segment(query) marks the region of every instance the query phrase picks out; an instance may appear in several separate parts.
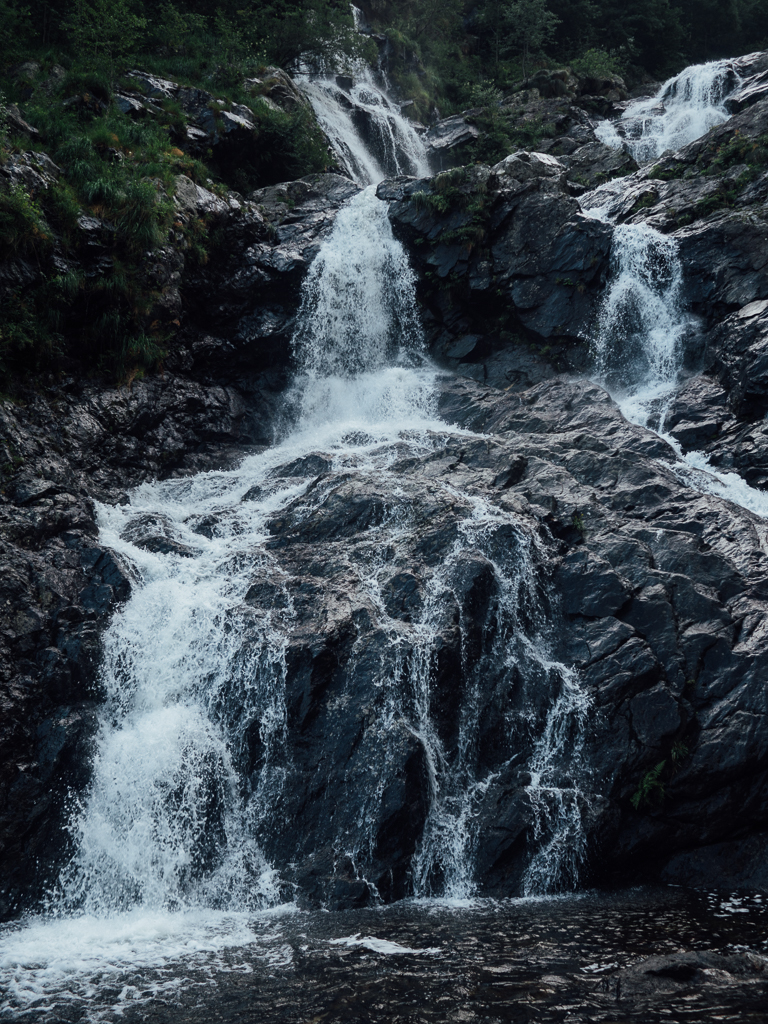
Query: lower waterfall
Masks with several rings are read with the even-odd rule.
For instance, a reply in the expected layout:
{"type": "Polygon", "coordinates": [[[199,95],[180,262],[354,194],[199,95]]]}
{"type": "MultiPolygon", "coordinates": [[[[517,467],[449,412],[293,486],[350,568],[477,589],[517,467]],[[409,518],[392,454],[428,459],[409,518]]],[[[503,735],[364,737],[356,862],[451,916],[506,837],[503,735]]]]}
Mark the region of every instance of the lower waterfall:
{"type": "MultiPolygon", "coordinates": [[[[301,632],[300,589],[272,539],[276,523],[312,524],[344,486],[376,497],[375,515],[364,537],[347,555],[362,614],[359,638],[351,647],[345,678],[370,677],[370,697],[361,755],[332,839],[334,859],[350,864],[354,885],[380,901],[381,825],[404,744],[425,775],[423,817],[410,866],[390,894],[465,899],[476,893],[477,816],[488,793],[503,782],[513,764],[528,770],[521,798],[528,808],[530,841],[519,889],[530,896],[574,887],[586,855],[588,808],[592,784],[582,753],[590,706],[573,670],[554,659],[552,630],[559,611],[546,581],[546,544],[515,511],[436,477],[431,500],[450,511],[453,534],[445,555],[427,563],[424,604],[403,615],[392,611],[390,581],[409,574],[397,559],[420,543],[422,494],[399,471],[408,462],[452,459],[466,445],[487,446],[486,438],[443,423],[435,412],[439,373],[424,356],[412,274],[373,188],[367,188],[343,210],[308,275],[295,341],[298,370],[286,402],[281,441],[232,470],[142,485],[125,504],[100,508],[101,540],[133,566],[134,594],[116,614],[106,636],[102,680],[105,696],[89,788],[74,804],[69,828],[74,851],[39,916],[0,938],[0,971],[12,984],[11,1006],[31,1006],[96,992],[100,976],[121,977],[133,964],[158,970],[179,955],[218,956],[218,951],[254,941],[251,916],[302,898],[301,887],[291,880],[296,863],[314,858],[313,838],[292,815],[291,790],[295,776],[286,693],[292,656],[301,632]],[[481,755],[480,738],[489,716],[487,692],[495,694],[495,762],[481,755]],[[458,660],[445,668],[445,636],[458,636],[458,660]],[[455,705],[455,719],[442,706],[447,699],[455,705]]],[[[346,696],[331,714],[343,720],[346,696]]]]}

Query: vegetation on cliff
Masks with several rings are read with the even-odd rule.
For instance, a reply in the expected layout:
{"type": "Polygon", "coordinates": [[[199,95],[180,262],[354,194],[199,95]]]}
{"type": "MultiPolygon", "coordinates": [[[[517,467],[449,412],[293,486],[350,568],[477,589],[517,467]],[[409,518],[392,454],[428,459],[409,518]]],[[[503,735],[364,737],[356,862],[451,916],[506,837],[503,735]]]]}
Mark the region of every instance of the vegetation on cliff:
{"type": "Polygon", "coordinates": [[[473,88],[486,83],[506,90],[537,67],[571,66],[579,73],[621,74],[631,83],[648,77],[663,78],[692,63],[750,52],[768,45],[768,7],[760,0],[614,0],[366,0],[361,4],[375,29],[387,34],[393,78],[400,88],[423,109],[431,97],[444,114],[471,104],[473,88]]]}
{"type": "MultiPolygon", "coordinates": [[[[210,217],[179,218],[174,196],[179,174],[210,191],[242,193],[333,167],[333,159],[310,111],[278,69],[330,69],[350,58],[382,59],[401,98],[413,100],[412,113],[424,119],[475,106],[480,138],[469,157],[491,163],[515,147],[534,145],[548,127],[534,119],[521,121],[529,135],[515,134],[498,112],[498,97],[531,72],[568,63],[580,75],[661,75],[693,61],[751,49],[768,39],[768,12],[761,0],[732,0],[719,6],[708,0],[576,0],[360,0],[368,35],[359,35],[347,0],[276,0],[254,4],[148,3],[141,0],[0,0],[0,372],[12,375],[70,363],[126,374],[156,365],[179,324],[173,308],[157,315],[157,282],[146,273],[147,253],[174,250],[197,265],[207,260],[210,217]]],[[[177,274],[170,255],[165,270],[177,274]]]]}

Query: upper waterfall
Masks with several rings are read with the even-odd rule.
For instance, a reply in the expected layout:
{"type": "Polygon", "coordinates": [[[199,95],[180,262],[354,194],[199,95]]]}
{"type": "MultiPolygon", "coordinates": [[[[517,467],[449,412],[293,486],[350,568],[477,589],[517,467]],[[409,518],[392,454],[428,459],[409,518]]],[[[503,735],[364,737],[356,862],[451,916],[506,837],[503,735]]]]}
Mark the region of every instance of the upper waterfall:
{"type": "Polygon", "coordinates": [[[676,150],[700,137],[713,126],[727,120],[729,113],[725,106],[726,97],[737,88],[740,80],[730,61],[722,60],[689,67],[664,83],[653,97],[632,102],[623,113],[619,121],[603,121],[596,127],[596,135],[608,145],[618,148],[625,143],[639,164],[649,163],[668,150],[676,150]]]}
{"type": "Polygon", "coordinates": [[[361,185],[375,184],[386,177],[404,174],[427,177],[430,170],[423,142],[411,123],[402,114],[398,105],[392,101],[369,67],[361,65],[354,68],[353,76],[300,77],[297,81],[310,101],[320,124],[327,136],[341,164],[350,176],[361,185]]]}

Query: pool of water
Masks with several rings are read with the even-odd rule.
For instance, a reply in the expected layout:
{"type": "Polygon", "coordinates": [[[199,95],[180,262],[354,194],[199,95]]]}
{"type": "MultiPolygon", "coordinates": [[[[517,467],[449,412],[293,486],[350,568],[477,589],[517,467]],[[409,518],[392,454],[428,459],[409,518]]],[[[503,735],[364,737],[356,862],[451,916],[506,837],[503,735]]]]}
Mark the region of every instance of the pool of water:
{"type": "Polygon", "coordinates": [[[209,921],[207,948],[198,921],[173,915],[162,925],[124,917],[101,922],[101,956],[75,956],[76,932],[59,933],[59,960],[31,929],[61,928],[61,923],[6,926],[0,937],[3,997],[0,1019],[37,1021],[260,1022],[386,1021],[391,1022],[612,1022],[708,1022],[768,1020],[768,896],[665,887],[520,900],[408,901],[386,907],[339,912],[303,912],[289,906],[235,922],[224,918],[209,921]],[[23,934],[39,949],[36,962],[28,949],[14,967],[12,949],[19,951],[23,934]]]}

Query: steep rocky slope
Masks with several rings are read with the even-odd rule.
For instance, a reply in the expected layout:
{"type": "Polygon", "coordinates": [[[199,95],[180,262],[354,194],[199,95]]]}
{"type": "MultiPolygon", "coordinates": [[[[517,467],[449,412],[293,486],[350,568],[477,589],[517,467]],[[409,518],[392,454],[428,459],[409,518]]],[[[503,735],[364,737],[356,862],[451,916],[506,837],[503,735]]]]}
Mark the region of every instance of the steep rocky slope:
{"type": "MultiPolygon", "coordinates": [[[[562,659],[578,668],[593,709],[585,750],[596,783],[588,815],[595,878],[657,877],[766,886],[768,748],[763,635],[768,584],[765,520],[682,480],[672,448],[655,434],[627,423],[604,389],[576,378],[588,368],[590,332],[609,273],[613,226],[584,215],[574,194],[582,191],[551,146],[549,154],[520,152],[494,166],[452,170],[430,180],[396,179],[378,187],[416,269],[430,351],[448,370],[440,386],[440,415],[484,437],[436,439],[435,452],[397,466],[420,544],[393,551],[385,597],[387,620],[408,633],[436,564],[444,560],[468,509],[442,497],[454,479],[468,493],[517,516],[540,542],[562,659]]],[[[225,465],[272,440],[273,419],[290,370],[290,340],[304,274],[355,184],[332,173],[269,187],[247,196],[217,195],[179,178],[174,199],[179,220],[206,214],[216,232],[208,265],[185,265],[172,244],[152,256],[160,304],[183,316],[162,374],[117,387],[69,378],[44,382],[21,402],[3,402],[0,441],[3,445],[1,587],[0,861],[7,887],[3,913],[13,913],[20,891],[38,892],[63,851],[61,826],[69,789],[85,785],[98,686],[99,639],[112,610],[131,590],[131,569],[98,543],[94,501],[125,502],[125,490],[144,480],[225,465]]],[[[612,194],[618,222],[645,222],[679,239],[689,301],[702,320],[685,382],[671,412],[668,427],[685,448],[703,448],[718,466],[737,469],[756,487],[766,482],[765,347],[768,330],[766,227],[768,104],[754,82],[741,113],[699,141],[637,173],[612,194]]],[[[370,891],[333,847],[333,813],[355,817],[341,795],[349,779],[368,773],[376,738],[365,726],[376,692],[371,665],[383,656],[381,625],[352,565],[392,498],[330,474],[318,452],[318,462],[292,470],[327,492],[322,514],[308,521],[296,511],[270,523],[273,554],[289,582],[297,617],[291,649],[288,698],[293,774],[283,828],[275,828],[268,851],[307,895],[343,905],[369,898],[370,891]],[[319,763],[331,783],[320,793],[315,772],[319,763]]],[[[500,722],[517,696],[488,687],[478,741],[479,760],[500,770],[477,815],[477,876],[487,892],[517,892],[532,819],[525,764],[499,749],[500,722]]],[[[460,673],[482,669],[482,641],[492,622],[495,579],[482,558],[457,568],[445,606],[438,725],[446,751],[455,749],[460,673]]],[[[385,899],[408,892],[412,858],[427,812],[423,751],[404,730],[394,784],[372,829],[371,876],[385,899]]],[[[157,528],[144,539],[161,552],[168,539],[157,528]]],[[[24,159],[6,174],[42,173],[24,159]]],[[[254,603],[263,603],[266,581],[254,578],[254,603]]]]}

